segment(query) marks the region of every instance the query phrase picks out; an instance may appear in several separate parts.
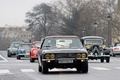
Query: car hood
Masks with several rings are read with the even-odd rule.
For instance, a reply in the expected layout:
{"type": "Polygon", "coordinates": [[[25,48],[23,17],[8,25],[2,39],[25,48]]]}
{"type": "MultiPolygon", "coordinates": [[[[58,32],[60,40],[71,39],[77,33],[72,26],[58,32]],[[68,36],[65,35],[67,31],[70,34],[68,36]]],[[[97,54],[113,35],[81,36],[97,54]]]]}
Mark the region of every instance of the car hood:
{"type": "Polygon", "coordinates": [[[19,49],[17,48],[10,48],[7,50],[10,50],[15,51],[19,49]]]}
{"type": "Polygon", "coordinates": [[[42,50],[43,55],[45,53],[87,53],[86,49],[82,48],[84,49],[54,49],[46,50],[42,50]]]}

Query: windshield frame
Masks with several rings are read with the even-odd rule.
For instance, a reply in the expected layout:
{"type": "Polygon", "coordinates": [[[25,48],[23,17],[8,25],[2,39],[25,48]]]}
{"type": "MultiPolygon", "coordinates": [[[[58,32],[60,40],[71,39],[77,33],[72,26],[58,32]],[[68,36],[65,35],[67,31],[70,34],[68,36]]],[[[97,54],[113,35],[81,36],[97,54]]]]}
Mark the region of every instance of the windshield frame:
{"type": "MultiPolygon", "coordinates": [[[[56,48],[57,49],[77,48],[78,49],[78,48],[83,48],[83,46],[79,38],[75,38],[75,37],[74,38],[73,37],[54,37],[54,38],[47,38],[43,40],[43,43],[41,44],[41,49],[45,49],[45,47],[48,49],[49,48],[50,49],[50,48],[56,48]],[[63,46],[63,47],[51,47],[52,46],[46,45],[46,41],[48,41],[48,40],[60,40],[61,39],[61,40],[76,40],[76,41],[73,42],[76,43],[77,40],[77,44],[76,45],[78,45],[78,46],[75,47],[70,47],[70,46],[67,47],[67,46],[63,46]],[[79,45],[78,43],[80,43],[79,45]],[[79,47],[78,46],[79,46],[79,47]]],[[[57,44],[54,44],[57,45],[57,44]]]]}

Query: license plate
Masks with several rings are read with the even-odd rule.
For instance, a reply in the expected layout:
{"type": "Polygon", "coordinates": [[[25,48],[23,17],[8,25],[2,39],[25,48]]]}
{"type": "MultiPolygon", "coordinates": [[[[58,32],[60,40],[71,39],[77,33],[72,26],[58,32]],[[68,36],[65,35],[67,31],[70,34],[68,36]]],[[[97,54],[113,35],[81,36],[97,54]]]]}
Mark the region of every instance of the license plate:
{"type": "Polygon", "coordinates": [[[73,60],[59,60],[58,63],[73,63],[73,60]]]}

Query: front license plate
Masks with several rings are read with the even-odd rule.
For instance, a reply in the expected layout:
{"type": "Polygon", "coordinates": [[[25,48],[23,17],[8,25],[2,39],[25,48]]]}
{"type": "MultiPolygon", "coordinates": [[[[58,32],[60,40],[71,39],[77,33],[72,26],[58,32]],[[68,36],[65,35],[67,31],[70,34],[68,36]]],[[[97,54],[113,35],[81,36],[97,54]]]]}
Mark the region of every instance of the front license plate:
{"type": "Polygon", "coordinates": [[[73,63],[73,60],[59,60],[58,63],[73,63]]]}

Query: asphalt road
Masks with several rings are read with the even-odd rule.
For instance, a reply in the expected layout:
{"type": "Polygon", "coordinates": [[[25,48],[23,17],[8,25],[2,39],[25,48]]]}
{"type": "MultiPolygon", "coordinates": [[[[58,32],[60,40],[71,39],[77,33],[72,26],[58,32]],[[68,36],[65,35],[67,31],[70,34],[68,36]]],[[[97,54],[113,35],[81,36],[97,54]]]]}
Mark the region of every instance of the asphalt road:
{"type": "Polygon", "coordinates": [[[28,58],[24,58],[21,60],[17,60],[16,57],[8,58],[6,54],[6,51],[0,51],[0,80],[120,80],[120,56],[115,57],[111,57],[111,62],[109,63],[100,63],[100,60],[89,60],[89,72],[86,74],[80,73],[76,73],[76,69],[54,69],[50,70],[50,73],[48,74],[43,74],[39,72],[38,71],[38,66],[37,61],[34,63],[30,63],[28,58]]]}

